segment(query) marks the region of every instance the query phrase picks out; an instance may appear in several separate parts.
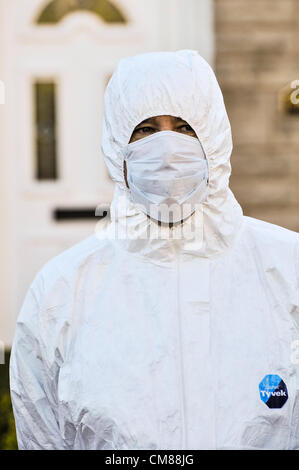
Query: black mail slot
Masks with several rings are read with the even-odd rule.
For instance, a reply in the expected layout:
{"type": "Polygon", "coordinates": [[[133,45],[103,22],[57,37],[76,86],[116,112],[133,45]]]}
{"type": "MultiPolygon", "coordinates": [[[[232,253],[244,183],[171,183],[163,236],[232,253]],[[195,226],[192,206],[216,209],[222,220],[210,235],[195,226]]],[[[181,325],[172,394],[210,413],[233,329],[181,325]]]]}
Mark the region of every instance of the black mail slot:
{"type": "Polygon", "coordinates": [[[58,208],[54,209],[53,214],[53,218],[58,221],[69,220],[88,220],[100,218],[100,219],[106,217],[109,213],[109,208],[105,207],[101,209],[97,208],[97,214],[96,212],[96,208],[77,208],[71,207],[73,208],[58,208]]]}

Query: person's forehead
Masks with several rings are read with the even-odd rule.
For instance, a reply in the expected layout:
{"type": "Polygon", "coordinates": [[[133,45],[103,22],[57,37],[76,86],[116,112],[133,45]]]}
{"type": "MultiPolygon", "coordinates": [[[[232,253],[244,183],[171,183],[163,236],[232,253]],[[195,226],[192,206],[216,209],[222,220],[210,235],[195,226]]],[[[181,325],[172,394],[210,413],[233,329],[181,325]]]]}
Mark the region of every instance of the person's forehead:
{"type": "Polygon", "coordinates": [[[138,124],[138,125],[142,124],[146,122],[153,123],[158,120],[162,118],[168,118],[174,121],[181,121],[186,122],[185,120],[179,117],[168,115],[160,115],[158,116],[153,116],[142,121],[138,124]]]}

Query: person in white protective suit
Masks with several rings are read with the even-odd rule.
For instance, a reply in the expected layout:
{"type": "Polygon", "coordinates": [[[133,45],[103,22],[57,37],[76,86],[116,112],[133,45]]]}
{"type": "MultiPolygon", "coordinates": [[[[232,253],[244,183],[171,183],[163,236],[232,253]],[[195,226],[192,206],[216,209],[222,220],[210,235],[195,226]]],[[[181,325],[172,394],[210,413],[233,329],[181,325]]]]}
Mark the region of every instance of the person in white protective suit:
{"type": "Polygon", "coordinates": [[[121,60],[106,89],[102,135],[102,151],[115,186],[111,209],[111,220],[103,231],[99,231],[52,259],[38,272],[29,289],[17,321],[10,363],[10,385],[19,449],[299,449],[299,374],[296,347],[299,337],[298,323],[299,303],[299,234],[278,226],[245,216],[229,187],[232,141],[231,130],[221,91],[211,67],[195,50],[141,54],[121,60]]]}

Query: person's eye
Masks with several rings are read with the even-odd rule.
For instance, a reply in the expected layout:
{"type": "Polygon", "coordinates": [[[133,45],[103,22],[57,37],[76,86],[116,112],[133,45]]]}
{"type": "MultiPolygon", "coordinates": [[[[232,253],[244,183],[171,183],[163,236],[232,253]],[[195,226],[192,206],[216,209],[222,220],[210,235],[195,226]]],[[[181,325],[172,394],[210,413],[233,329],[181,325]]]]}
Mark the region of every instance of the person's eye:
{"type": "Polygon", "coordinates": [[[185,125],[179,126],[178,129],[183,132],[194,132],[194,131],[190,125],[186,124],[185,125]]]}
{"type": "Polygon", "coordinates": [[[155,129],[151,127],[147,126],[145,126],[140,128],[139,128],[134,131],[134,132],[143,133],[141,134],[151,133],[155,132],[155,129]]]}
{"type": "Polygon", "coordinates": [[[188,124],[184,124],[180,126],[175,130],[178,132],[182,133],[187,134],[189,135],[197,138],[197,136],[195,132],[192,127],[188,124]]]}

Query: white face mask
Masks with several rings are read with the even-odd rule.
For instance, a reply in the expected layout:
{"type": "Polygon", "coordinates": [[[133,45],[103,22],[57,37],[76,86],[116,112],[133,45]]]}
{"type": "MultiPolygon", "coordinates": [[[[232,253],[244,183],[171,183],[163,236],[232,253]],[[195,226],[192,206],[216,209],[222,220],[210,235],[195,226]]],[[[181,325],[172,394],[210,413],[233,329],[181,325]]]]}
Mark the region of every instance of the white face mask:
{"type": "Polygon", "coordinates": [[[196,204],[200,204],[207,197],[208,169],[208,164],[200,141],[196,138],[173,131],[161,131],[127,145],[123,150],[127,168],[127,177],[132,200],[139,205],[141,210],[153,218],[167,223],[181,221],[193,213],[196,208],[196,204]]]}

